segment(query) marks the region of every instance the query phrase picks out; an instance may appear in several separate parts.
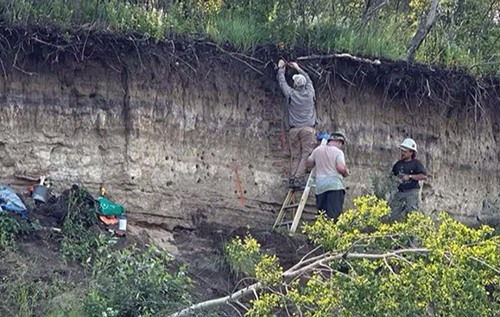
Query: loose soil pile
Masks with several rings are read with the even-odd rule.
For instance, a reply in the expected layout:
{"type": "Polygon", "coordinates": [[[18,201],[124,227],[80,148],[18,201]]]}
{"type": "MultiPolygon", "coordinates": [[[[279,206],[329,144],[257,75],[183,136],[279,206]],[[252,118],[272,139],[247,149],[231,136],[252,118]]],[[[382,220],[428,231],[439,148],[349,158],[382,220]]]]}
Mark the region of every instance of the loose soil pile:
{"type": "Polygon", "coordinates": [[[188,270],[192,275],[199,290],[206,290],[199,294],[199,299],[204,300],[216,297],[226,296],[234,292],[235,288],[239,283],[241,279],[234,276],[223,261],[223,246],[235,237],[244,237],[249,233],[259,242],[263,253],[278,255],[280,263],[285,270],[297,263],[301,258],[314,248],[307,240],[305,236],[299,234],[292,237],[285,231],[263,231],[242,227],[235,229],[222,228],[204,222],[196,230],[189,230],[177,228],[174,233],[174,243],[180,252],[178,259],[188,265],[188,270]]]}

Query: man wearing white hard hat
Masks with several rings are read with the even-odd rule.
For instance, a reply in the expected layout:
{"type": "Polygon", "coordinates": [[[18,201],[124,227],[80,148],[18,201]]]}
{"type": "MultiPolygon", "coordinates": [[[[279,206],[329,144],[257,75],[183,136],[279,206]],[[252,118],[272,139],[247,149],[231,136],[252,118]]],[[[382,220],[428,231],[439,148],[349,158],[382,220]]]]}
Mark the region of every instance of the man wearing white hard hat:
{"type": "Polygon", "coordinates": [[[391,209],[391,221],[403,221],[409,212],[416,211],[419,209],[419,190],[420,188],[419,181],[423,181],[427,179],[427,173],[422,163],[416,159],[417,149],[417,144],[413,139],[407,138],[400,144],[401,158],[393,167],[392,172],[400,181],[397,192],[390,203],[391,209]]]}
{"type": "Polygon", "coordinates": [[[293,76],[293,88],[288,85],[285,76],[285,68],[286,64],[281,58],[278,64],[278,81],[281,89],[287,101],[288,107],[288,121],[289,129],[290,149],[292,160],[290,183],[291,187],[300,187],[305,185],[306,163],[308,157],[316,146],[316,131],[314,127],[316,122],[316,113],[314,101],[315,95],[315,91],[311,80],[307,73],[300,68],[296,62],[289,63],[289,66],[299,72],[293,76]]]}

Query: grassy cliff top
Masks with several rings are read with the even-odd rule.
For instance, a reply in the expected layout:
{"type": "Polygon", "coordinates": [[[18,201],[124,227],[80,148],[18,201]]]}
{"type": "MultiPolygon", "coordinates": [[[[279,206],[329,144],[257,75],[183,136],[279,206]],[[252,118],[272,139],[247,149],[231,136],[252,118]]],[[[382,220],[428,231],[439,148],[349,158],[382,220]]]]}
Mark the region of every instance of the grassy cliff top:
{"type": "MultiPolygon", "coordinates": [[[[61,32],[77,29],[108,30],[118,32],[135,32],[157,40],[170,38],[172,34],[177,34],[207,38],[220,45],[228,43],[241,52],[252,53],[258,44],[275,44],[286,49],[297,45],[325,51],[348,52],[352,54],[398,60],[405,59],[408,47],[419,25],[426,23],[430,0],[318,0],[314,1],[278,0],[261,1],[239,0],[228,1],[216,0],[13,0],[0,0],[0,18],[7,26],[56,26],[61,32]]],[[[492,0],[460,1],[441,0],[435,23],[416,52],[415,60],[427,64],[438,64],[447,67],[458,67],[477,75],[498,75],[498,52],[500,48],[499,4],[492,0]]]]}

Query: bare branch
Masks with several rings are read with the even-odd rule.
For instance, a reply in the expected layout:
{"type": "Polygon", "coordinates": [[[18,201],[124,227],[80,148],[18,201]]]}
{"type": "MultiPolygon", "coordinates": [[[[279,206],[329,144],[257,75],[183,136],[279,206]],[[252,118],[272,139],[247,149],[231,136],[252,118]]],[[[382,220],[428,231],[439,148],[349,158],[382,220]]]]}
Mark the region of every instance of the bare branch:
{"type": "Polygon", "coordinates": [[[343,259],[362,259],[377,260],[389,258],[399,258],[401,254],[412,253],[428,253],[430,249],[422,248],[416,248],[412,249],[405,249],[397,250],[392,252],[381,254],[369,254],[359,253],[337,254],[329,254],[324,258],[298,269],[293,271],[289,270],[283,273],[283,278],[290,278],[292,279],[303,274],[303,273],[311,270],[327,262],[332,261],[343,259]]]}
{"type": "Polygon", "coordinates": [[[265,74],[247,62],[237,57],[237,55],[240,56],[250,59],[254,61],[261,62],[259,63],[264,64],[263,62],[259,60],[252,57],[250,57],[246,55],[238,53],[229,52],[223,49],[219,46],[213,43],[207,42],[205,43],[214,46],[221,51],[227,54],[236,60],[237,60],[243,63],[249,67],[249,68],[262,75],[264,75],[265,74]]]}
{"type": "MultiPolygon", "coordinates": [[[[294,266],[290,269],[294,269],[296,267],[300,266],[300,264],[306,262],[306,260],[305,259],[318,250],[323,246],[319,245],[302,257],[302,259],[294,266]]],[[[322,256],[325,254],[320,255],[322,256]]],[[[312,259],[314,259],[313,257],[312,259]]]]}
{"type": "Polygon", "coordinates": [[[177,317],[188,316],[192,312],[200,309],[205,308],[216,306],[223,304],[227,304],[247,295],[262,288],[262,283],[256,283],[249,286],[230,295],[220,298],[207,301],[193,305],[174,314],[170,315],[170,317],[177,317]]]}
{"type": "Polygon", "coordinates": [[[205,42],[205,44],[211,45],[214,46],[223,52],[230,55],[237,55],[243,57],[261,64],[264,64],[264,62],[256,58],[249,56],[248,55],[234,52],[229,52],[225,50],[218,45],[214,43],[209,42],[205,42]]]}
{"type": "Polygon", "coordinates": [[[470,259],[474,260],[479,263],[489,268],[495,272],[495,273],[500,274],[500,270],[497,269],[487,263],[482,260],[475,257],[470,257],[470,259]]]}
{"type": "Polygon", "coordinates": [[[390,270],[392,274],[397,275],[394,271],[393,269],[388,262],[387,258],[384,258],[384,262],[388,268],[390,270]]]}
{"type": "MultiPolygon", "coordinates": [[[[342,254],[338,253],[334,254],[330,253],[326,253],[321,257],[316,257],[317,260],[303,267],[295,266],[282,274],[282,279],[294,279],[301,275],[325,265],[327,262],[337,260],[350,258],[355,259],[361,259],[376,260],[394,258],[400,259],[402,254],[413,253],[426,253],[430,252],[429,249],[423,248],[416,248],[412,249],[403,249],[381,254],[370,254],[356,253],[342,254]]],[[[190,306],[174,314],[170,315],[170,317],[178,317],[187,316],[192,312],[199,309],[211,307],[234,302],[243,297],[252,293],[257,294],[258,291],[263,289],[263,284],[258,282],[232,294],[221,298],[210,300],[190,306]]],[[[305,262],[309,263],[309,259],[305,262]]]]}
{"type": "Polygon", "coordinates": [[[7,80],[7,75],[6,70],[4,66],[3,60],[0,58],[0,62],[3,72],[4,79],[7,80]]]}
{"type": "Polygon", "coordinates": [[[322,55],[314,55],[298,57],[297,60],[304,60],[323,59],[342,58],[346,58],[354,60],[359,62],[366,63],[374,65],[379,65],[381,64],[380,60],[376,59],[377,60],[372,60],[364,58],[357,57],[350,54],[344,53],[340,54],[334,53],[336,54],[322,55]]]}
{"type": "Polygon", "coordinates": [[[141,67],[144,71],[146,68],[143,63],[140,52],[139,53],[139,49],[137,45],[136,40],[135,38],[129,37],[129,40],[133,43],[137,53],[139,61],[141,65],[141,67]]]}
{"type": "Polygon", "coordinates": [[[232,307],[238,314],[240,317],[244,317],[243,316],[239,310],[231,303],[228,303],[228,305],[232,307]]]}
{"type": "Polygon", "coordinates": [[[13,69],[14,68],[23,73],[27,75],[31,76],[37,73],[29,72],[28,72],[22,69],[16,65],[13,65],[13,69]]]}
{"type": "Polygon", "coordinates": [[[250,310],[243,304],[238,300],[235,300],[234,303],[238,305],[243,309],[246,311],[250,310]]]}

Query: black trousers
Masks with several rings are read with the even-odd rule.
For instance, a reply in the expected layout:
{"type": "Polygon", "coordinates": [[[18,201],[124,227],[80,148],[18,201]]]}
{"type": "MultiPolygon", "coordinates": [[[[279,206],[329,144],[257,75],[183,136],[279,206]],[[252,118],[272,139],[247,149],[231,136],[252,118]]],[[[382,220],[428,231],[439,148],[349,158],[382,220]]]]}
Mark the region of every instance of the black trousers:
{"type": "Polygon", "coordinates": [[[322,210],[326,212],[326,215],[330,218],[334,219],[336,221],[342,212],[345,195],[345,190],[335,190],[331,191],[328,191],[316,196],[316,205],[318,210],[322,210]]]}

